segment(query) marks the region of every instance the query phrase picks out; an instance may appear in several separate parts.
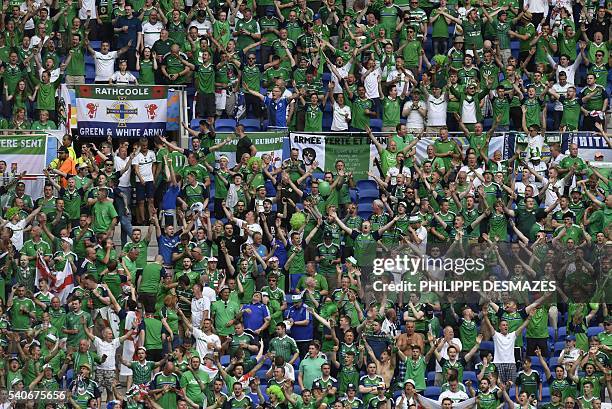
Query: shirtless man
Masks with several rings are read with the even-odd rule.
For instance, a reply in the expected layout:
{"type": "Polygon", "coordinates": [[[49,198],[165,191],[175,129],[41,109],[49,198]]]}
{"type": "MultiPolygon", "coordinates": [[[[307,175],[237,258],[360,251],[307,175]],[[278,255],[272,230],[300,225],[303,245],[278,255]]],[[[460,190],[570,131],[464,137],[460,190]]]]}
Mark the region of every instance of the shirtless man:
{"type": "Polygon", "coordinates": [[[385,383],[387,389],[391,387],[396,364],[396,359],[390,348],[386,349],[381,353],[380,360],[375,356],[374,352],[366,340],[365,342],[365,347],[371,360],[377,365],[376,374],[382,377],[385,383]]]}
{"type": "Polygon", "coordinates": [[[407,321],[405,327],[405,333],[400,334],[396,339],[397,346],[399,350],[403,352],[405,356],[410,356],[411,352],[411,345],[418,345],[421,349],[421,353],[424,353],[424,338],[422,334],[415,332],[415,324],[411,321],[407,321]]]}

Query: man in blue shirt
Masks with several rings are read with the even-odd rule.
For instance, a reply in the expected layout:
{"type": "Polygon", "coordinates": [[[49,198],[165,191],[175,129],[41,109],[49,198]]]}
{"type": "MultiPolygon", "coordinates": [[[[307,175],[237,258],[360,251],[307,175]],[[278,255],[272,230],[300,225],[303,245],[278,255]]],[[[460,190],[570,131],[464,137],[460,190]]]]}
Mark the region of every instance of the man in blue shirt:
{"type": "Polygon", "coordinates": [[[125,15],[118,18],[115,24],[114,32],[117,34],[117,48],[129,47],[129,48],[125,55],[127,59],[129,70],[136,70],[135,59],[135,50],[140,48],[139,42],[143,41],[140,35],[142,28],[141,20],[134,16],[133,6],[126,3],[125,8],[125,15]]]}
{"type": "Polygon", "coordinates": [[[293,295],[292,298],[293,305],[286,310],[285,315],[286,319],[291,325],[289,332],[289,334],[296,342],[301,357],[305,356],[308,351],[308,347],[313,338],[313,324],[311,315],[303,304],[302,299],[302,295],[293,295]]]}
{"type": "Polygon", "coordinates": [[[257,91],[249,88],[245,82],[244,87],[247,92],[259,98],[266,106],[268,110],[269,127],[280,128],[287,128],[287,110],[290,102],[300,96],[296,93],[294,93],[288,97],[282,97],[282,90],[277,86],[272,87],[272,98],[263,95],[257,91]]]}
{"type": "Polygon", "coordinates": [[[163,232],[159,224],[157,217],[151,217],[152,220],[155,226],[158,245],[158,250],[163,259],[163,264],[165,268],[173,268],[172,254],[174,250],[178,245],[180,241],[180,236],[183,230],[181,229],[175,232],[174,226],[170,224],[164,227],[163,232]]]}
{"type": "Polygon", "coordinates": [[[261,292],[257,291],[252,295],[252,303],[246,304],[241,308],[243,324],[245,329],[253,331],[257,335],[264,334],[266,328],[268,328],[270,321],[270,314],[266,305],[262,303],[262,296],[261,292]]]}

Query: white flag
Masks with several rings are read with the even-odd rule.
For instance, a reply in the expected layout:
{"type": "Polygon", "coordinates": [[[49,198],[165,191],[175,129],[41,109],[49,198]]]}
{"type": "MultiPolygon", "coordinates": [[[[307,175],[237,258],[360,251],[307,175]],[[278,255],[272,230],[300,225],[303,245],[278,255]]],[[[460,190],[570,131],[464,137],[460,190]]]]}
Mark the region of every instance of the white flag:
{"type": "Polygon", "coordinates": [[[74,279],[73,274],[72,267],[71,263],[67,260],[64,267],[63,271],[58,272],[56,278],[56,294],[60,300],[61,304],[65,304],[68,296],[72,291],[74,287],[74,279]]]}

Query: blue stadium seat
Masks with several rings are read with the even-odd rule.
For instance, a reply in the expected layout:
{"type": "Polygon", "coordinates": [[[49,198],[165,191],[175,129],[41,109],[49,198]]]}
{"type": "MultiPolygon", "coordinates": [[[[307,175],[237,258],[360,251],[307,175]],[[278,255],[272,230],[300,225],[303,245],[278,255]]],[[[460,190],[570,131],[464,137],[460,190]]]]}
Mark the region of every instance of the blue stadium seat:
{"type": "Polygon", "coordinates": [[[260,131],[261,127],[261,124],[259,119],[248,119],[248,118],[240,121],[239,123],[245,127],[245,131],[250,132],[256,132],[260,131]]]}
{"type": "Polygon", "coordinates": [[[324,173],[322,172],[313,172],[312,177],[313,179],[322,180],[324,177],[324,173]]]}
{"type": "Polygon", "coordinates": [[[100,50],[102,41],[97,41],[99,40],[93,41],[93,40],[89,42],[90,46],[95,50],[100,50]]]}
{"type": "Polygon", "coordinates": [[[220,363],[224,366],[225,366],[229,365],[230,361],[230,355],[222,355],[220,358],[220,363]]]}
{"type": "Polygon", "coordinates": [[[554,343],[554,349],[555,353],[564,349],[566,344],[565,341],[558,341],[554,343]]]}
{"type": "Polygon", "coordinates": [[[368,220],[372,213],[372,211],[358,211],[358,216],[365,220],[368,220]]]}
{"type": "Polygon", "coordinates": [[[598,326],[596,327],[589,327],[587,330],[587,336],[590,338],[594,336],[599,334],[599,333],[603,332],[603,327],[598,326]]]}
{"type": "Polygon", "coordinates": [[[463,374],[463,383],[464,383],[468,380],[472,381],[473,386],[474,385],[478,385],[478,380],[476,372],[472,371],[464,371],[463,374]]]}
{"type": "Polygon", "coordinates": [[[370,121],[370,127],[373,132],[381,132],[382,130],[383,123],[382,119],[375,118],[371,118],[370,121]]]}
{"type": "Polygon", "coordinates": [[[537,356],[532,356],[531,359],[532,365],[532,369],[541,373],[542,375],[544,371],[544,369],[542,365],[537,356]]]}
{"type": "Polygon", "coordinates": [[[358,180],[356,186],[356,187],[358,191],[362,189],[369,189],[378,190],[378,187],[375,181],[366,179],[367,180],[358,180]]]}
{"type": "Polygon", "coordinates": [[[360,203],[362,202],[358,203],[358,212],[367,212],[372,213],[372,208],[371,203],[360,203]]]}
{"type": "Polygon", "coordinates": [[[494,351],[494,345],[493,341],[482,341],[480,347],[481,350],[494,351]]]}
{"type": "MultiPolygon", "coordinates": [[[[564,326],[559,326],[558,329],[558,335],[557,335],[559,340],[564,340],[567,334],[567,328],[564,326]]],[[[560,325],[561,325],[560,321],[559,324],[560,325]]],[[[563,314],[562,317],[564,317],[563,314]]]]}
{"type": "Polygon", "coordinates": [[[199,123],[202,118],[195,118],[190,121],[190,128],[195,129],[199,129],[199,123]]]}
{"type": "Polygon", "coordinates": [[[220,132],[233,132],[235,129],[236,125],[236,121],[233,119],[217,119],[215,123],[215,131],[220,132]]]}
{"type": "Polygon", "coordinates": [[[550,401],[550,388],[548,387],[543,387],[542,390],[542,400],[543,402],[547,402],[550,401]]]}
{"type": "Polygon", "coordinates": [[[424,396],[431,399],[437,399],[439,396],[441,392],[441,388],[437,386],[427,386],[424,392],[424,396]]]}
{"type": "Polygon", "coordinates": [[[351,201],[356,203],[357,201],[357,190],[355,189],[350,188],[349,190],[349,194],[351,201]]]}
{"type": "Polygon", "coordinates": [[[372,197],[363,197],[358,199],[358,203],[361,204],[367,205],[364,209],[364,211],[367,206],[368,211],[372,212],[371,203],[376,199],[372,197]]]}
{"type": "Polygon", "coordinates": [[[434,371],[429,371],[427,374],[427,376],[426,381],[428,386],[433,386],[433,385],[435,381],[436,372],[434,371]]]}
{"type": "Polygon", "coordinates": [[[554,356],[549,359],[548,365],[551,370],[552,371],[554,367],[558,365],[559,359],[559,357],[558,356],[554,356]]]}
{"type": "Polygon", "coordinates": [[[358,191],[358,194],[359,200],[372,199],[372,200],[380,198],[379,197],[379,191],[377,190],[367,189],[363,189],[358,191]]]}

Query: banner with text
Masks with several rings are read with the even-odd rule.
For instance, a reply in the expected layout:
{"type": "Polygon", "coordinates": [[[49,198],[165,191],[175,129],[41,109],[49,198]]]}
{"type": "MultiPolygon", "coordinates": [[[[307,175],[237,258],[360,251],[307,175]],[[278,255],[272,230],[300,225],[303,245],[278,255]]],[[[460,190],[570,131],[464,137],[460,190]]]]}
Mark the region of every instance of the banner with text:
{"type": "Polygon", "coordinates": [[[134,138],[160,136],[166,130],[167,112],[167,88],[160,86],[79,85],[76,92],[79,135],[83,137],[102,137],[106,136],[134,138]]]}
{"type": "MultiPolygon", "coordinates": [[[[0,137],[0,158],[6,162],[8,170],[11,174],[18,174],[24,171],[31,175],[40,174],[42,169],[46,168],[47,134],[22,136],[18,135],[4,135],[0,137]]],[[[35,199],[39,197],[44,185],[44,179],[25,176],[26,193],[30,195],[35,199]]]]}
{"type": "MultiPolygon", "coordinates": [[[[380,157],[375,146],[365,134],[339,134],[335,133],[330,135],[298,133],[290,133],[291,148],[298,149],[300,158],[308,168],[316,161],[318,169],[329,171],[334,169],[336,160],[344,161],[347,171],[352,172],[356,179],[368,179],[368,171],[379,174],[373,161],[374,157],[380,157]]],[[[492,138],[489,147],[489,153],[491,157],[496,150],[500,150],[506,159],[514,154],[514,143],[505,136],[497,136],[492,138]]],[[[421,162],[427,158],[427,147],[435,142],[436,138],[425,137],[416,144],[416,156],[421,162]]],[[[465,137],[453,137],[465,150],[469,145],[465,137]]],[[[375,135],[379,143],[386,147],[387,135],[375,135]]]]}
{"type": "Polygon", "coordinates": [[[585,160],[593,161],[596,155],[601,153],[604,157],[603,161],[608,162],[612,162],[612,149],[610,149],[604,137],[597,133],[589,133],[585,132],[581,133],[575,132],[577,133],[571,133],[563,134],[563,141],[567,143],[562,145],[562,153],[570,153],[566,152],[569,148],[569,144],[573,143],[578,145],[578,148],[580,153],[580,157],[585,160]]]}
{"type": "MultiPolygon", "coordinates": [[[[265,154],[270,154],[274,159],[276,167],[280,166],[280,162],[283,158],[283,143],[286,133],[284,132],[251,132],[248,136],[257,149],[257,156],[260,157],[265,154]]],[[[236,163],[236,145],[239,139],[234,139],[214,153],[217,161],[224,155],[228,158],[230,167],[233,167],[236,163]]],[[[235,135],[231,133],[217,133],[215,143],[217,144],[221,142],[229,136],[235,135]]]]}
{"type": "MultiPolygon", "coordinates": [[[[336,134],[330,135],[295,133],[290,133],[291,148],[298,149],[300,158],[309,169],[314,161],[321,170],[333,170],[335,167],[335,162],[340,159],[345,163],[346,170],[353,173],[356,179],[367,179],[369,170],[373,169],[372,160],[373,156],[372,149],[376,152],[376,148],[365,134],[361,135],[336,134]]],[[[380,136],[379,139],[384,144],[386,137],[380,136]]]]}

